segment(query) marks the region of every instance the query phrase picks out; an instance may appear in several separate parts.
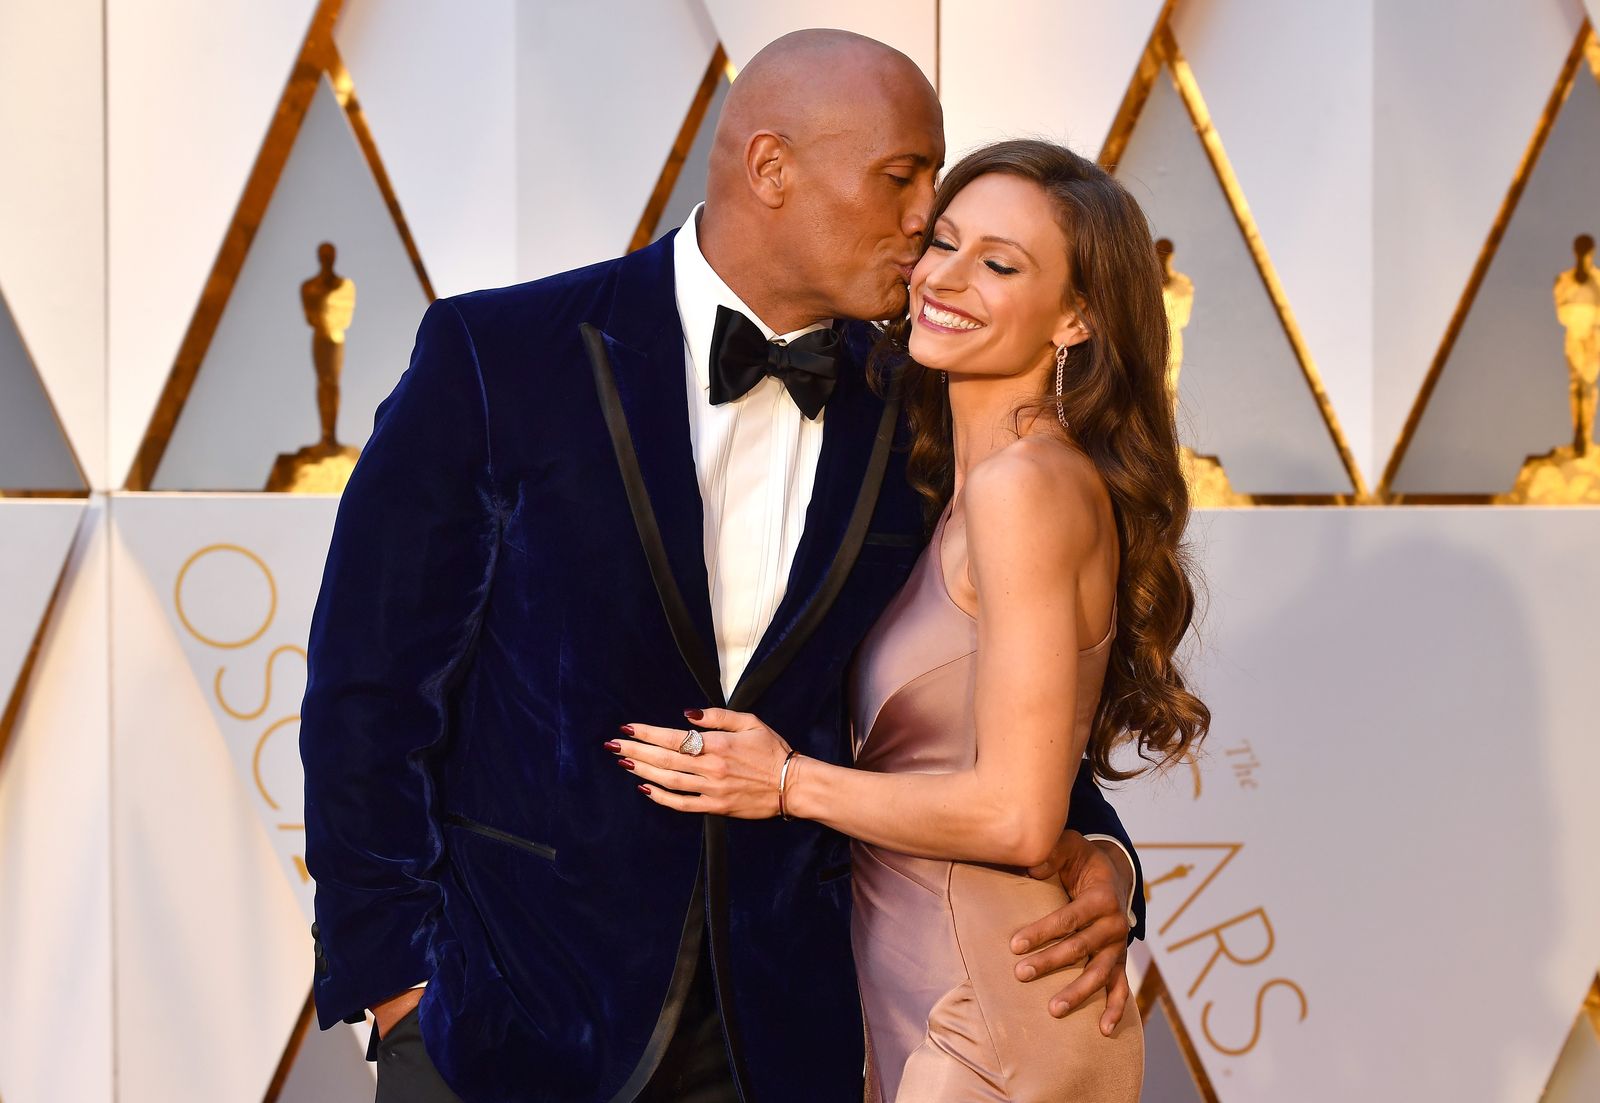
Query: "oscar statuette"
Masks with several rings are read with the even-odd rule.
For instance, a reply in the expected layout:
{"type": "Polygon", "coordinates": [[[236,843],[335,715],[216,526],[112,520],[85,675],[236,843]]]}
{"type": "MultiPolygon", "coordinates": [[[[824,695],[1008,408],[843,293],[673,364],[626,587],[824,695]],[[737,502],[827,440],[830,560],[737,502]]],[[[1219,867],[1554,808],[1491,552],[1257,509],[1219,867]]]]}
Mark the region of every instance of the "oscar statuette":
{"type": "Polygon", "coordinates": [[[356,447],[340,445],[335,438],[346,335],[352,321],[356,304],[356,288],[353,280],[338,275],[333,269],[337,254],[334,244],[325,242],[318,246],[319,273],[301,284],[301,299],[306,322],[312,330],[312,357],[317,386],[316,395],[321,431],[319,442],[277,457],[266,485],[266,491],[301,493],[341,493],[360,453],[356,447]]]}
{"type": "Polygon", "coordinates": [[[1593,435],[1600,376],[1600,275],[1594,264],[1595,240],[1588,234],[1580,234],[1573,242],[1575,265],[1555,278],[1553,297],[1557,320],[1565,330],[1564,348],[1573,431],[1571,444],[1556,447],[1544,454],[1528,456],[1511,491],[1495,497],[1496,504],[1600,504],[1600,451],[1595,448],[1593,435]]]}
{"type": "MultiPolygon", "coordinates": [[[[1169,327],[1169,351],[1166,379],[1170,401],[1176,409],[1178,401],[1178,388],[1184,353],[1183,332],[1191,317],[1195,291],[1192,279],[1174,268],[1175,247],[1170,239],[1162,238],[1155,243],[1162,264],[1163,278],[1162,294],[1169,327]]],[[[1191,505],[1195,507],[1215,507],[1250,504],[1248,498],[1235,493],[1217,456],[1197,453],[1186,445],[1180,447],[1180,464],[1189,489],[1191,505]]]]}

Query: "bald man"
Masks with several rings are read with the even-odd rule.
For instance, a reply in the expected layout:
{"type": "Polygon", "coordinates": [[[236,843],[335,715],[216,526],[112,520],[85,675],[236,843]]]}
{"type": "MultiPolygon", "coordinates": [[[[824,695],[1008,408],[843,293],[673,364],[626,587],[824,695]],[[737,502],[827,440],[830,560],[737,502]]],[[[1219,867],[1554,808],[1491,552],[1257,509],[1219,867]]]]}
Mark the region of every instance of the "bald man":
{"type": "MultiPolygon", "coordinates": [[[[850,856],[846,839],[811,822],[680,816],[645,800],[605,746],[625,719],[682,725],[688,749],[697,708],[755,710],[805,755],[848,762],[844,676],[852,651],[908,575],[925,541],[921,504],[906,482],[894,385],[880,398],[864,377],[875,321],[902,314],[944,148],[940,104],[917,66],[880,42],[837,31],[805,31],[778,40],[753,58],[729,93],[714,143],[706,201],[680,230],[627,257],[524,285],[437,301],[424,315],[410,367],[386,402],[342,500],[312,629],[302,723],[308,866],[316,881],[316,1003],[323,1028],[374,1011],[379,1100],[841,1103],[862,1099],[863,1037],[849,938],[850,856]]],[[[1064,998],[1114,1022],[1128,994],[1122,964],[1137,876],[1115,815],[1082,769],[1056,863],[1075,901],[1031,931],[1033,944],[1074,934],[1024,962],[1047,974],[1090,957],[1064,998]]]]}

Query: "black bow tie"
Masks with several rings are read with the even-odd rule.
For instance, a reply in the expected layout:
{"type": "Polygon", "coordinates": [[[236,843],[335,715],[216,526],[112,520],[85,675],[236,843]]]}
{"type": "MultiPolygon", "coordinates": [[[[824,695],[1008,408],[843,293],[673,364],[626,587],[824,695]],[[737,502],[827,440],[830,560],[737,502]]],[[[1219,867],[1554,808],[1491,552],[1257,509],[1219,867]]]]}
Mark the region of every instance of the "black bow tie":
{"type": "Polygon", "coordinates": [[[839,337],[831,328],[814,331],[785,344],[767,340],[759,327],[742,313],[719,305],[710,350],[710,396],[713,406],[739,399],[769,374],[780,380],[805,417],[815,421],[828,401],[836,382],[839,337]]]}

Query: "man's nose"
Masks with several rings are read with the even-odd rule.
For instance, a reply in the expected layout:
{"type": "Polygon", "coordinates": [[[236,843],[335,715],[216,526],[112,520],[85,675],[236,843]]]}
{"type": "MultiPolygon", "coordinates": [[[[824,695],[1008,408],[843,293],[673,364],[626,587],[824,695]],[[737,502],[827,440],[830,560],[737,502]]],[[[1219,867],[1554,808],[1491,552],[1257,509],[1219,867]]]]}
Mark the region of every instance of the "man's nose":
{"type": "Polygon", "coordinates": [[[931,183],[926,183],[913,189],[914,193],[902,222],[902,230],[908,238],[920,239],[926,231],[933,201],[934,191],[931,183]]]}

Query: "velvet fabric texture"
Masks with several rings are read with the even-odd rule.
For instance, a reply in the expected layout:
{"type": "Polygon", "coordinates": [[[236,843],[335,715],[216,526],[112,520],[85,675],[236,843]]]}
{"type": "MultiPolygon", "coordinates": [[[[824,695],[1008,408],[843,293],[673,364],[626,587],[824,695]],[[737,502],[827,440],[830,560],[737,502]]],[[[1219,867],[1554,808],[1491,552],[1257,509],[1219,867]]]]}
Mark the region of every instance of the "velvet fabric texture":
{"type": "MultiPolygon", "coordinates": [[[[316,882],[316,1005],[324,1029],[426,979],[420,1019],[429,1055],[467,1103],[628,1099],[652,1053],[685,930],[709,912],[723,916],[712,946],[734,1062],[748,1103],[811,1103],[862,1098],[863,1037],[849,935],[849,849],[843,837],[808,821],[723,821],[727,862],[708,877],[703,858],[706,819],[655,807],[602,746],[625,721],[681,725],[683,710],[708,704],[674,641],[639,538],[578,327],[587,322],[601,330],[672,572],[703,641],[713,636],[669,236],[628,257],[523,285],[437,301],[424,315],[410,367],[386,402],[343,497],[312,626],[301,731],[308,867],[316,882]]],[[[844,672],[859,641],[908,575],[923,543],[921,509],[894,452],[864,542],[843,588],[812,634],[753,708],[805,755],[849,761],[844,672]]],[[[784,599],[750,666],[754,671],[797,625],[833,561],[862,481],[883,405],[862,376],[871,327],[847,325],[837,388],[827,408],[816,486],[784,599]]],[[[1072,796],[1071,827],[1127,837],[1085,770],[1072,796]]]]}

